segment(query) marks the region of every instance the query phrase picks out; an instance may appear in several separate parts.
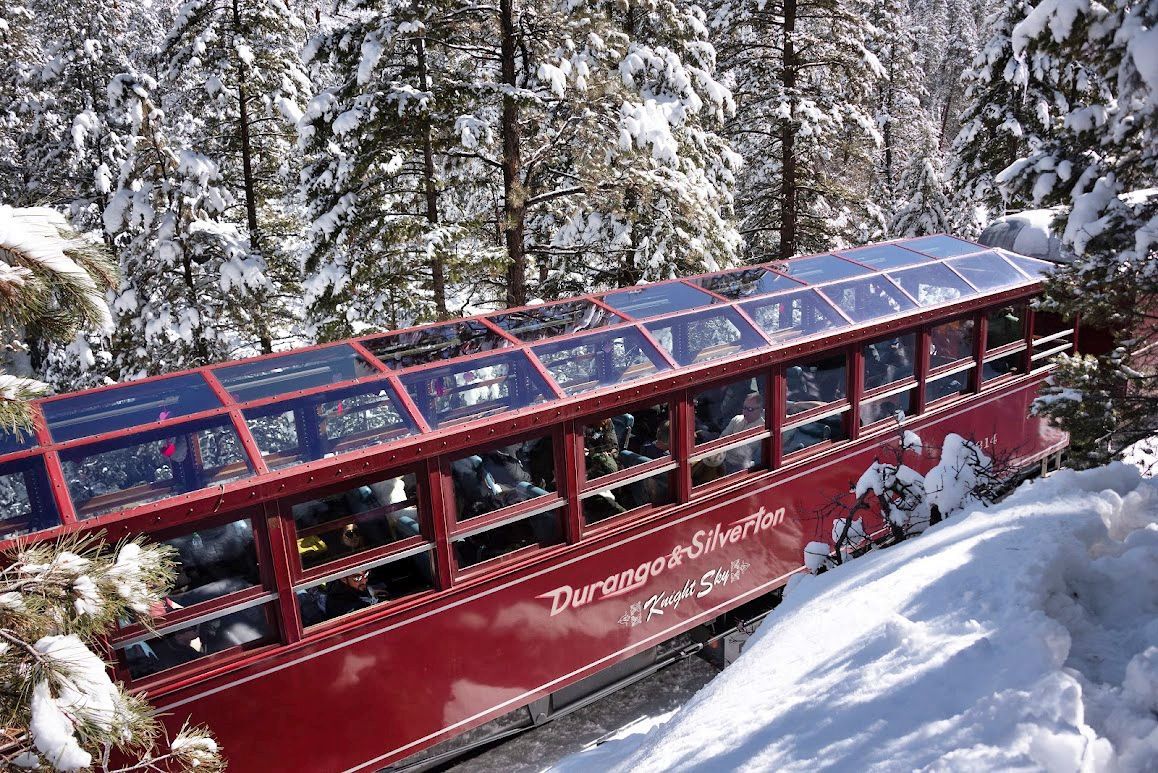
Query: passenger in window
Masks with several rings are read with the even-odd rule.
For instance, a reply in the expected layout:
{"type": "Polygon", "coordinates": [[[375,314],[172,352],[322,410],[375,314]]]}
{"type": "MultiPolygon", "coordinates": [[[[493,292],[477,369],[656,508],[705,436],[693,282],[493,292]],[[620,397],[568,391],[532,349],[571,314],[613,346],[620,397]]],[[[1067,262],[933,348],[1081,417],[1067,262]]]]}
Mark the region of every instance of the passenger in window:
{"type": "Polygon", "coordinates": [[[973,319],[961,319],[933,327],[931,331],[931,367],[936,367],[968,358],[973,357],[973,319]]]}
{"type": "Polygon", "coordinates": [[[792,366],[785,372],[787,397],[787,404],[786,409],[788,414],[798,413],[825,405],[825,401],[820,399],[820,393],[814,381],[801,366],[792,366]]]}
{"type": "Polygon", "coordinates": [[[665,420],[659,426],[656,431],[655,439],[641,446],[641,454],[650,459],[654,459],[666,457],[670,454],[670,420],[665,420]]]}
{"type": "Polygon", "coordinates": [[[334,618],[375,604],[377,600],[369,587],[369,572],[363,571],[341,578],[336,581],[332,582],[325,599],[325,613],[327,618],[334,618]]]}
{"type": "Polygon", "coordinates": [[[617,460],[619,449],[618,439],[613,422],[609,417],[601,421],[585,425],[584,430],[584,440],[585,462],[587,479],[591,480],[618,471],[619,467],[617,460]]]}
{"type": "Polygon", "coordinates": [[[531,482],[531,477],[527,471],[523,462],[519,457],[520,445],[516,444],[510,446],[498,448],[481,454],[484,470],[490,474],[495,483],[507,489],[514,489],[520,483],[531,482]]]}
{"type": "MultiPolygon", "coordinates": [[[[701,461],[709,467],[723,467],[726,474],[747,470],[760,463],[759,455],[761,445],[760,441],[755,441],[706,457],[701,461]]],[[[742,405],[741,413],[732,418],[721,433],[719,438],[722,438],[756,428],[763,428],[765,424],[763,397],[757,392],[751,392],[745,398],[742,405]]]]}
{"type": "Polygon", "coordinates": [[[914,371],[908,344],[909,338],[905,337],[876,342],[865,347],[865,389],[872,389],[911,376],[914,371]]]}

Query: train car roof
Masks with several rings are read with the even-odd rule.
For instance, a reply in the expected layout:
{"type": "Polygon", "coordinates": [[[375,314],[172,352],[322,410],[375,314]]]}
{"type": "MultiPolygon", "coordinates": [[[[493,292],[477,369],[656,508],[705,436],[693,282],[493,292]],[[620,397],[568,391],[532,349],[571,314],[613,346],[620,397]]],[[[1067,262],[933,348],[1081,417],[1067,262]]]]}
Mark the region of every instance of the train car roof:
{"type": "MultiPolygon", "coordinates": [[[[0,505],[28,490],[21,476],[44,475],[76,497],[70,477],[83,465],[87,476],[117,476],[115,465],[101,467],[99,450],[157,446],[166,462],[184,455],[170,438],[181,433],[221,428],[228,436],[209,453],[242,461],[240,478],[214,481],[213,486],[266,475],[310,459],[279,458],[248,434],[245,424],[281,415],[307,397],[320,416],[370,410],[377,428],[376,444],[388,444],[453,427],[495,420],[499,414],[621,387],[653,375],[671,373],[880,322],[1035,285],[1054,265],[946,235],[937,235],[870,245],[614,290],[240,360],[35,401],[36,433],[19,435],[0,430],[0,505]],[[583,367],[598,353],[611,354],[617,367],[602,373],[583,367]],[[496,414],[489,396],[501,393],[505,407],[496,414]],[[874,303],[853,302],[868,295],[874,303]]],[[[42,518],[26,531],[36,531],[60,524],[54,505],[41,501],[42,518]]],[[[116,489],[116,481],[87,480],[89,490],[116,489]]]]}

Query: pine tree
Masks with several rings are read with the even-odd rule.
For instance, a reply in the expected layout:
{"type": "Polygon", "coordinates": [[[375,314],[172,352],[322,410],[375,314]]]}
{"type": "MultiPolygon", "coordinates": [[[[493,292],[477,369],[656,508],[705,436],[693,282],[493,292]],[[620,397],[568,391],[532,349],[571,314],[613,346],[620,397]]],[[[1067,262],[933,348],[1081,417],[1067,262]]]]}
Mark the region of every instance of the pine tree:
{"type": "Polygon", "coordinates": [[[0,200],[17,204],[24,203],[27,185],[25,167],[21,160],[21,148],[18,139],[23,130],[23,120],[18,114],[19,106],[30,101],[30,92],[34,89],[33,78],[42,63],[42,48],[34,33],[34,13],[22,0],[0,0],[0,200]]]}
{"type": "Polygon", "coordinates": [[[949,232],[951,228],[949,217],[950,203],[944,191],[940,159],[934,149],[914,156],[902,175],[898,188],[905,197],[894,213],[888,229],[891,237],[912,237],[949,232]]]}

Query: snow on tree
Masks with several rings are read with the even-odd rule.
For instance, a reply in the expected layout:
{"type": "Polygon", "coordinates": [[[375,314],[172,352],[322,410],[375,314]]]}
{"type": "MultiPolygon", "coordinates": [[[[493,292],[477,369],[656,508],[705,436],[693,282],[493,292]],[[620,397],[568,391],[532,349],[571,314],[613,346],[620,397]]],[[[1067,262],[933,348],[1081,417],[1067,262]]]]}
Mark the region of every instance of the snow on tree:
{"type": "Polygon", "coordinates": [[[26,168],[21,162],[20,147],[17,139],[23,130],[23,121],[17,114],[17,107],[27,101],[29,93],[34,89],[33,78],[43,60],[42,48],[33,30],[34,14],[23,0],[0,0],[0,201],[21,203],[27,192],[26,168]]]}
{"type": "Polygon", "coordinates": [[[0,761],[6,769],[30,769],[120,771],[143,770],[216,771],[225,768],[216,743],[205,729],[185,727],[167,744],[162,737],[161,727],[143,697],[129,694],[110,678],[105,664],[95,650],[101,649],[100,637],[123,620],[147,620],[152,609],[158,608],[174,577],[171,548],[133,541],[121,545],[114,553],[93,538],[71,538],[56,546],[46,542],[19,549],[5,557],[0,576],[0,704],[5,719],[0,738],[0,761]],[[127,766],[110,763],[113,752],[132,761],[127,766]]]}
{"type": "MultiPolygon", "coordinates": [[[[101,247],[71,232],[62,214],[49,208],[19,209],[0,204],[0,353],[7,355],[23,353],[27,337],[60,341],[74,339],[81,330],[108,328],[111,322],[105,294],[116,282],[115,268],[101,247]]],[[[26,408],[27,400],[44,393],[48,387],[39,381],[7,374],[0,370],[0,431],[27,430],[31,427],[26,408]]]]}
{"type": "Polygon", "coordinates": [[[940,159],[934,149],[913,157],[903,174],[897,187],[898,193],[903,196],[893,214],[889,228],[889,235],[893,237],[912,237],[949,232],[953,229],[949,219],[950,203],[944,189],[940,159]]]}

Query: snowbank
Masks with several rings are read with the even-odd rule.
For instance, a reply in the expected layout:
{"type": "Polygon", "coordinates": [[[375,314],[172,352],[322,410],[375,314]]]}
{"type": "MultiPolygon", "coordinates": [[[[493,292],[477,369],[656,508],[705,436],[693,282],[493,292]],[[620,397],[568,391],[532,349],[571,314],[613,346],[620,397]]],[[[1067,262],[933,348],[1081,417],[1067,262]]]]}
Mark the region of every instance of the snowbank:
{"type": "Polygon", "coordinates": [[[799,583],[748,644],[742,657],[669,718],[645,733],[630,734],[562,761],[558,771],[791,770],[1029,769],[1142,771],[1158,769],[1158,481],[1143,478],[1135,467],[1119,464],[1080,473],[1065,471],[1023,487],[999,506],[956,517],[932,528],[922,536],[799,583]]]}

